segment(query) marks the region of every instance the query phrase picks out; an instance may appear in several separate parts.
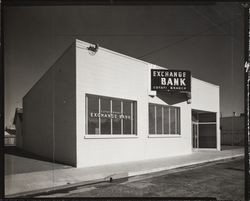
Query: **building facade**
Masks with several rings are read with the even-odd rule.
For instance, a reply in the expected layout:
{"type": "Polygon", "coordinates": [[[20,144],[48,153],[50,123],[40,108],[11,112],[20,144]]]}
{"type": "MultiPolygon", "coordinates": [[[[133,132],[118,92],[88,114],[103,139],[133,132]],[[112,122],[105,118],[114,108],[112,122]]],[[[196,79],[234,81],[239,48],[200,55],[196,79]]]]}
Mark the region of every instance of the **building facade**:
{"type": "Polygon", "coordinates": [[[226,117],[222,117],[220,121],[221,129],[221,143],[222,145],[239,146],[244,146],[245,136],[245,116],[243,115],[239,116],[234,116],[226,117]]]}
{"type": "Polygon", "coordinates": [[[184,93],[161,92],[151,91],[151,69],[167,69],[121,54],[100,47],[95,54],[90,50],[91,44],[82,41],[76,40],[30,90],[23,99],[23,149],[42,156],[54,161],[71,165],[77,167],[85,167],[166,157],[190,154],[194,149],[205,148],[220,150],[220,129],[219,87],[192,77],[191,82],[191,102],[184,93]]]}
{"type": "Polygon", "coordinates": [[[23,116],[23,112],[22,108],[16,108],[16,111],[15,112],[13,124],[15,125],[16,133],[16,147],[21,148],[22,148],[22,142],[23,136],[22,138],[22,133],[23,125],[22,127],[23,116]]]}

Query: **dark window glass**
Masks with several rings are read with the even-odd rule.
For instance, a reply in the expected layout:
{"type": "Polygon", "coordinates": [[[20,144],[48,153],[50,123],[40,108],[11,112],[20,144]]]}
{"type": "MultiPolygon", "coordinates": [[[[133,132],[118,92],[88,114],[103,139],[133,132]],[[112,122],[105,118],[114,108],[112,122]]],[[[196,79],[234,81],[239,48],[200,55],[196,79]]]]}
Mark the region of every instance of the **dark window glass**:
{"type": "Polygon", "coordinates": [[[136,106],[136,102],[125,100],[113,98],[94,96],[96,95],[86,95],[86,109],[88,115],[86,119],[87,123],[86,128],[86,133],[91,134],[136,134],[136,120],[137,116],[136,111],[137,111],[136,106]],[[111,107],[112,104],[112,109],[111,107]]]}
{"type": "Polygon", "coordinates": [[[91,134],[99,134],[99,116],[98,118],[99,110],[99,98],[94,96],[90,96],[86,99],[88,102],[88,133],[91,134]]]}
{"type": "Polygon", "coordinates": [[[178,108],[176,108],[177,112],[177,134],[180,134],[180,109],[178,108]]]}
{"type": "Polygon", "coordinates": [[[149,107],[149,134],[155,134],[155,106],[150,104],[149,107]]]}
{"type": "Polygon", "coordinates": [[[176,109],[174,108],[170,108],[170,134],[176,134],[176,109]]]}
{"type": "Polygon", "coordinates": [[[153,104],[149,104],[149,134],[180,134],[180,109],[176,107],[172,107],[159,105],[153,104]]]}
{"type": "Polygon", "coordinates": [[[101,119],[101,134],[111,134],[111,120],[110,116],[111,112],[110,103],[110,99],[106,98],[103,98],[102,96],[101,101],[101,113],[100,111],[101,119]]]}
{"type": "Polygon", "coordinates": [[[136,134],[136,120],[137,116],[136,111],[137,111],[136,106],[136,102],[125,100],[113,98],[94,96],[96,95],[86,95],[86,104],[87,116],[86,120],[87,122],[86,129],[86,133],[91,134],[130,134],[136,134]],[[111,107],[112,104],[112,109],[111,107]]]}
{"type": "Polygon", "coordinates": [[[162,134],[162,106],[156,106],[156,119],[157,123],[156,121],[157,125],[157,134],[162,134]]]}
{"type": "Polygon", "coordinates": [[[199,148],[216,148],[216,124],[199,124],[198,129],[199,127],[199,148]]]}
{"type": "Polygon", "coordinates": [[[133,128],[132,131],[133,129],[132,133],[135,134],[137,133],[137,106],[136,102],[132,102],[133,108],[132,118],[134,118],[132,120],[133,124],[133,128]]]}
{"type": "Polygon", "coordinates": [[[216,113],[199,113],[198,116],[199,122],[216,122],[216,113]]]}
{"type": "Polygon", "coordinates": [[[123,112],[122,116],[123,122],[123,134],[131,134],[131,128],[132,130],[131,125],[131,102],[127,101],[123,101],[123,112]]]}
{"type": "Polygon", "coordinates": [[[169,112],[169,107],[164,107],[164,134],[170,134],[169,128],[170,130],[169,124],[170,126],[169,121],[170,120],[169,117],[170,113],[169,112]]]}
{"type": "Polygon", "coordinates": [[[121,134],[121,120],[119,116],[121,115],[121,101],[119,100],[112,100],[112,112],[113,116],[112,120],[113,130],[113,134],[121,134]]]}
{"type": "Polygon", "coordinates": [[[192,121],[197,122],[198,120],[198,114],[193,112],[192,113],[192,121]]]}

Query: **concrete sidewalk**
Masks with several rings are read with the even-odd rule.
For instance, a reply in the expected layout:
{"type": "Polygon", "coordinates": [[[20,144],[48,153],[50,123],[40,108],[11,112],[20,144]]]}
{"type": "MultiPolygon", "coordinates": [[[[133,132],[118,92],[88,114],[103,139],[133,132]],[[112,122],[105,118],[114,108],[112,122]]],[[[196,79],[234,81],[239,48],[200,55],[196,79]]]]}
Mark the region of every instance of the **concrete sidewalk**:
{"type": "MultiPolygon", "coordinates": [[[[77,185],[81,185],[108,180],[112,177],[112,179],[123,178],[138,175],[173,169],[175,168],[187,166],[228,159],[236,157],[244,156],[244,148],[227,149],[222,151],[210,150],[197,150],[190,154],[181,156],[164,158],[158,159],[117,164],[86,168],[73,168],[68,166],[44,162],[45,171],[36,171],[14,174],[6,174],[5,179],[5,197],[18,197],[30,195],[37,193],[46,192],[63,188],[71,187],[77,185]]],[[[12,160],[17,160],[22,161],[22,164],[26,164],[26,160],[30,161],[28,162],[31,167],[32,159],[34,164],[41,164],[42,162],[33,159],[21,158],[16,158],[10,155],[6,155],[4,160],[9,162],[12,161],[8,158],[12,157],[12,160]]],[[[13,163],[16,165],[15,169],[17,169],[17,163],[13,163]]],[[[20,172],[19,170],[14,172],[20,172]]]]}

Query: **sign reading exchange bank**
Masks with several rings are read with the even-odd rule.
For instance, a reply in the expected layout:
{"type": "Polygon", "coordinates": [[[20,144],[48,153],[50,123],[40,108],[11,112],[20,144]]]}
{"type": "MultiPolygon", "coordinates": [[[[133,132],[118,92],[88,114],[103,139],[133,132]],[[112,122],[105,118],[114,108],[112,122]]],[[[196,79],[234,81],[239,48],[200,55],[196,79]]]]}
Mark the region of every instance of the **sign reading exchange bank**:
{"type": "Polygon", "coordinates": [[[94,117],[108,118],[111,119],[131,119],[131,116],[130,115],[122,114],[118,112],[112,112],[112,113],[109,111],[101,111],[101,113],[94,112],[90,112],[90,115],[89,116],[93,118],[94,117]]]}
{"type": "Polygon", "coordinates": [[[173,91],[186,92],[190,92],[191,90],[191,73],[190,71],[178,70],[167,70],[155,69],[151,69],[151,90],[162,91],[173,91]]]}

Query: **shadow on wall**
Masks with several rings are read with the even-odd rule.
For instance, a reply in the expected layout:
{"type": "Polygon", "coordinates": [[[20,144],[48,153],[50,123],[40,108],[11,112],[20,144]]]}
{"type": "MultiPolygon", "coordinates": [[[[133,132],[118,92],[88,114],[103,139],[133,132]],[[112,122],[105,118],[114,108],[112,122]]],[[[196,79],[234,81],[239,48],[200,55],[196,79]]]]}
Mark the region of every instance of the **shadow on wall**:
{"type": "Polygon", "coordinates": [[[170,105],[176,104],[187,101],[189,99],[186,93],[172,92],[157,92],[157,97],[158,97],[165,102],[170,105]]]}

